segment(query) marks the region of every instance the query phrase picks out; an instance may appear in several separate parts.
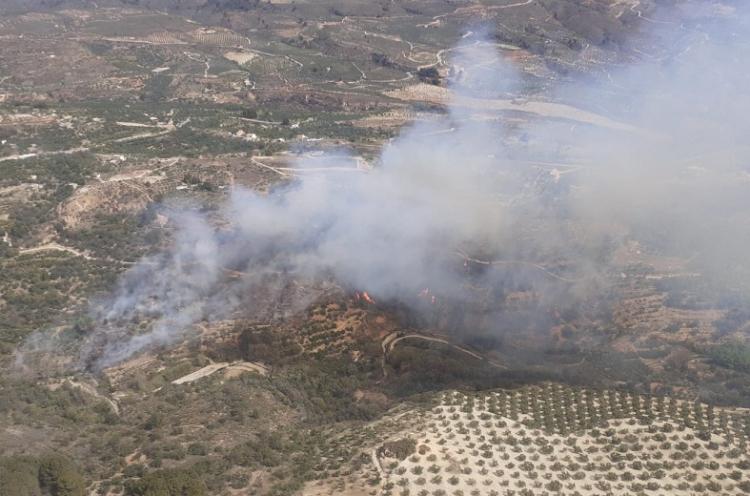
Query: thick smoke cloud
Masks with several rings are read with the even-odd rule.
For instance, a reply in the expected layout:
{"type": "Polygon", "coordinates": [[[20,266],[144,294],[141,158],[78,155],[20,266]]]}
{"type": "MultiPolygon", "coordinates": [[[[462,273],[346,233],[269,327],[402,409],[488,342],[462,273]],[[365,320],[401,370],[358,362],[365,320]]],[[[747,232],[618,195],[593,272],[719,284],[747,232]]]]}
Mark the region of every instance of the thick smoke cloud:
{"type": "MultiPolygon", "coordinates": [[[[576,218],[587,224],[625,225],[630,235],[640,237],[667,252],[692,261],[692,267],[725,288],[747,292],[750,198],[748,169],[750,154],[747,138],[750,127],[750,76],[746,64],[750,51],[749,15],[747,7],[712,9],[710,19],[699,18],[660,27],[657,42],[671,49],[612,75],[627,100],[612,110],[635,124],[641,131],[609,139],[599,139],[595,132],[582,133],[575,146],[585,150],[591,164],[579,180],[581,190],[574,203],[576,218]]],[[[580,95],[588,88],[577,88],[580,95]]]]}
{"type": "MultiPolygon", "coordinates": [[[[581,123],[572,107],[569,119],[533,119],[521,129],[509,129],[494,113],[466,104],[467,99],[505,99],[522,91],[518,70],[504,60],[491,42],[473,41],[454,51],[453,102],[443,119],[412,125],[384,149],[377,166],[366,172],[311,174],[266,194],[236,188],[221,212],[224,228],[217,229],[203,216],[188,212],[173,219],[179,229],[170,251],[145,259],[123,277],[110,299],[96,303],[93,311],[98,327],[82,351],[82,360],[97,367],[110,366],[143,350],[177,341],[198,321],[225,316],[235,308],[261,312],[265,302],[282,292],[289,281],[335,281],[350,289],[366,290],[376,298],[413,302],[423,287],[456,302],[468,297],[467,282],[491,288],[532,288],[542,302],[576,301],[601,291],[612,269],[608,256],[621,244],[634,239],[690,261],[696,269],[722,284],[740,286],[747,271],[750,212],[747,137],[750,133],[747,11],[724,10],[724,17],[709,24],[701,19],[662,28],[652,41],[669,49],[610,74],[607,83],[579,83],[558,89],[561,98],[588,108],[605,109],[607,121],[624,123],[615,129],[581,123]],[[135,334],[133,324],[147,315],[153,322],[135,334]],[[533,164],[540,162],[571,162],[571,167],[533,164]]],[[[297,167],[310,166],[302,159],[297,167]]]]}

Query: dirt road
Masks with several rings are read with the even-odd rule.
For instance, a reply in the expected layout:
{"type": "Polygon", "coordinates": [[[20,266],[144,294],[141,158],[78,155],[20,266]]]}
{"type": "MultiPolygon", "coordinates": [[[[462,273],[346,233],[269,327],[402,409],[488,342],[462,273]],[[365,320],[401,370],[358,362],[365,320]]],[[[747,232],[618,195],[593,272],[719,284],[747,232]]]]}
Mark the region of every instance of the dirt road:
{"type": "Polygon", "coordinates": [[[172,381],[172,384],[178,385],[193,382],[222,370],[243,372],[241,371],[255,372],[261,375],[267,375],[269,371],[267,367],[261,364],[252,362],[218,362],[206,366],[191,373],[172,381]]]}
{"type": "Polygon", "coordinates": [[[38,157],[50,156],[59,155],[69,155],[77,153],[89,151],[89,147],[79,147],[71,149],[56,151],[43,151],[23,154],[19,154],[2,157],[0,157],[0,162],[15,160],[23,160],[38,157]]]}
{"type": "Polygon", "coordinates": [[[381,343],[383,354],[382,364],[384,376],[387,375],[385,365],[387,356],[395,347],[398,343],[407,339],[415,339],[439,343],[443,344],[450,347],[455,350],[468,355],[476,359],[487,363],[497,368],[505,369],[508,368],[479,354],[454,343],[444,338],[437,337],[423,334],[412,333],[408,334],[403,334],[399,332],[395,332],[386,336],[381,343]]]}
{"type": "Polygon", "coordinates": [[[20,250],[18,254],[24,255],[37,253],[45,251],[60,251],[69,253],[86,259],[87,260],[92,260],[93,258],[87,254],[73,248],[61,245],[55,242],[45,244],[30,248],[20,250]]]}

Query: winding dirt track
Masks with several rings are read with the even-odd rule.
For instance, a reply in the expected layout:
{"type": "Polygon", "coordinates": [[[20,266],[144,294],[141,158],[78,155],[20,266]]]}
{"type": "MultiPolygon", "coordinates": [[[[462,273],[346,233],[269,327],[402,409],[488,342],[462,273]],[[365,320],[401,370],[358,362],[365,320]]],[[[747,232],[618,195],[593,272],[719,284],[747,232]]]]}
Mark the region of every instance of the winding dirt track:
{"type": "Polygon", "coordinates": [[[468,355],[476,359],[487,363],[494,367],[501,369],[507,369],[507,367],[459,345],[453,343],[446,339],[417,333],[403,334],[399,332],[395,332],[386,336],[381,342],[383,353],[382,365],[384,377],[387,375],[385,365],[388,353],[392,351],[398,343],[407,339],[418,339],[433,342],[440,343],[450,347],[457,351],[468,355]]]}
{"type": "Polygon", "coordinates": [[[384,339],[384,351],[391,352],[396,344],[406,339],[419,339],[432,342],[436,342],[444,344],[473,357],[479,360],[483,360],[485,358],[476,353],[456,345],[445,339],[417,334],[409,334],[405,335],[399,336],[391,340],[386,343],[384,339]]]}
{"type": "Polygon", "coordinates": [[[0,157],[0,162],[15,160],[23,160],[38,157],[58,155],[69,155],[77,153],[89,151],[89,147],[79,147],[67,150],[53,151],[44,151],[0,157]]]}
{"type": "Polygon", "coordinates": [[[192,382],[209,376],[221,370],[235,370],[240,371],[255,372],[263,376],[267,375],[269,371],[267,367],[259,363],[251,362],[243,362],[222,362],[210,364],[189,374],[172,381],[172,384],[178,385],[192,382]]]}
{"type": "Polygon", "coordinates": [[[82,257],[88,260],[93,260],[93,258],[87,254],[74,248],[65,246],[55,242],[51,242],[46,244],[30,248],[20,250],[19,254],[23,255],[30,254],[47,251],[55,251],[66,252],[76,256],[82,257]]]}
{"type": "Polygon", "coordinates": [[[536,269],[551,277],[565,282],[574,283],[579,281],[560,276],[550,271],[544,267],[535,263],[526,261],[500,260],[482,260],[474,258],[461,251],[455,253],[466,261],[482,265],[494,266],[513,265],[525,266],[536,269]]]}
{"type": "MultiPolygon", "coordinates": [[[[433,23],[441,18],[464,14],[470,14],[478,10],[483,11],[500,10],[525,6],[534,2],[536,0],[523,0],[523,1],[510,4],[486,7],[478,6],[459,7],[453,11],[443,14],[433,16],[433,23]]],[[[426,27],[432,23],[417,25],[420,27],[426,27]]]]}

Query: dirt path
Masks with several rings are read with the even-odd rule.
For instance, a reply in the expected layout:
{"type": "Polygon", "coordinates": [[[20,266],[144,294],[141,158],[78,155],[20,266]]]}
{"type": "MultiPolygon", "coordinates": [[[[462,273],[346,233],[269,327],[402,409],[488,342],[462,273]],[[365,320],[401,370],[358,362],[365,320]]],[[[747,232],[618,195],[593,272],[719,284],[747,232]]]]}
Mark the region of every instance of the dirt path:
{"type": "Polygon", "coordinates": [[[494,266],[511,265],[516,265],[527,266],[538,270],[553,278],[566,282],[579,282],[576,280],[565,278],[554,273],[542,266],[532,262],[522,261],[490,260],[482,260],[471,257],[461,251],[457,251],[456,254],[461,257],[467,262],[470,262],[482,265],[494,266]]]}
{"type": "Polygon", "coordinates": [[[275,168],[277,172],[282,171],[289,172],[293,174],[298,173],[313,172],[358,172],[362,173],[367,171],[367,169],[360,168],[356,167],[305,167],[301,168],[283,167],[275,168]]]}
{"type": "Polygon", "coordinates": [[[414,78],[414,74],[411,72],[407,71],[405,77],[400,79],[380,80],[369,80],[370,83],[394,83],[407,81],[414,78]]]}
{"type": "Polygon", "coordinates": [[[56,242],[46,243],[46,244],[35,247],[20,250],[18,254],[24,255],[37,253],[45,251],[60,251],[69,253],[86,259],[87,260],[93,260],[94,258],[85,253],[70,247],[64,246],[56,242]]]}
{"type": "MultiPolygon", "coordinates": [[[[383,39],[394,42],[406,44],[409,48],[408,54],[404,51],[402,51],[402,55],[405,59],[418,64],[421,64],[421,62],[413,59],[412,56],[414,49],[414,43],[399,36],[395,35],[388,35],[380,33],[363,30],[364,35],[383,39]]],[[[370,82],[377,83],[389,83],[405,81],[415,77],[412,73],[407,71],[405,77],[401,79],[381,80],[370,80],[370,82]]],[[[355,65],[355,67],[362,73],[363,79],[367,79],[364,73],[360,68],[355,65]]],[[[358,32],[354,29],[347,26],[346,30],[350,32],[358,32]]]]}
{"type": "Polygon", "coordinates": [[[446,339],[417,333],[403,334],[399,332],[393,332],[385,337],[381,343],[383,353],[383,357],[381,363],[384,377],[387,374],[385,366],[388,353],[392,351],[399,342],[408,339],[418,339],[431,342],[435,342],[443,344],[483,362],[487,363],[497,368],[503,369],[507,369],[507,367],[459,345],[453,343],[446,339]]]}
{"type": "Polygon", "coordinates": [[[70,380],[69,382],[72,386],[77,388],[85,392],[90,395],[102,400],[108,404],[116,415],[120,415],[119,405],[112,399],[99,393],[93,385],[89,384],[70,380]]]}
{"type": "Polygon", "coordinates": [[[356,63],[352,62],[352,64],[356,70],[360,72],[361,76],[360,81],[368,79],[366,74],[356,63]]]}
{"type": "Polygon", "coordinates": [[[150,138],[159,137],[173,132],[178,128],[172,124],[166,125],[161,125],[157,127],[164,129],[158,132],[152,133],[142,133],[129,136],[113,140],[112,143],[121,143],[150,138]]]}
{"type": "Polygon", "coordinates": [[[418,25],[418,27],[425,27],[425,28],[440,22],[440,19],[464,13],[472,13],[477,11],[484,12],[494,10],[500,10],[525,6],[534,2],[536,0],[525,0],[523,1],[505,5],[493,6],[486,7],[479,5],[473,5],[465,7],[460,7],[451,12],[434,16],[432,17],[433,21],[430,23],[418,25]]]}
{"type": "Polygon", "coordinates": [[[649,18],[643,15],[642,11],[638,9],[640,2],[630,6],[630,10],[634,13],[641,19],[648,22],[658,24],[675,24],[674,22],[668,21],[658,20],[649,18]]]}
{"type": "Polygon", "coordinates": [[[300,71],[303,67],[304,69],[304,64],[298,60],[288,55],[278,54],[273,53],[255,49],[246,48],[245,50],[251,52],[261,55],[272,57],[278,57],[286,59],[293,63],[297,65],[300,71]]]}
{"type": "Polygon", "coordinates": [[[419,339],[427,341],[441,343],[453,348],[454,349],[469,355],[479,360],[484,360],[483,356],[452,343],[445,339],[417,334],[406,334],[408,335],[399,336],[394,339],[390,340],[387,346],[387,351],[391,352],[398,343],[406,339],[419,339]]]}
{"type": "MultiPolygon", "coordinates": [[[[455,46],[450,48],[439,50],[435,55],[436,61],[430,64],[421,65],[417,68],[420,69],[438,66],[446,66],[445,53],[480,46],[491,46],[498,47],[504,50],[510,50],[514,51],[519,49],[518,47],[504,43],[477,41],[471,44],[455,46]]],[[[490,64],[494,62],[493,60],[489,60],[484,63],[473,67],[481,67],[479,66],[490,64]]]]}
{"type": "Polygon", "coordinates": [[[380,488],[384,485],[387,479],[387,475],[383,469],[379,459],[377,455],[377,448],[373,448],[370,455],[374,466],[378,473],[380,481],[380,488]]]}
{"type": "Polygon", "coordinates": [[[292,177],[296,175],[301,175],[309,173],[345,172],[350,172],[361,173],[369,171],[371,168],[363,158],[359,157],[352,157],[356,161],[356,165],[351,167],[338,166],[322,167],[275,167],[264,163],[251,156],[249,161],[258,166],[270,170],[284,177],[292,177]]]}
{"type": "Polygon", "coordinates": [[[151,124],[146,124],[134,122],[132,122],[116,121],[115,124],[116,124],[123,127],[127,127],[150,128],[156,128],[160,127],[159,125],[151,124]]]}
{"type": "Polygon", "coordinates": [[[190,53],[185,53],[185,56],[191,60],[201,63],[205,65],[203,78],[208,80],[209,76],[210,66],[210,61],[208,57],[204,59],[200,57],[190,53]]]}
{"type": "Polygon", "coordinates": [[[256,119],[252,118],[242,117],[238,117],[240,120],[260,124],[277,126],[282,125],[282,122],[278,121],[269,121],[256,119]]]}
{"type": "Polygon", "coordinates": [[[69,155],[77,153],[89,151],[91,149],[87,147],[80,147],[71,149],[56,151],[45,151],[22,154],[11,155],[11,156],[0,157],[0,162],[15,160],[23,160],[38,157],[50,156],[59,155],[69,155]]]}
{"type": "Polygon", "coordinates": [[[291,175],[287,173],[278,168],[265,164],[251,157],[250,159],[252,163],[261,167],[272,171],[284,177],[288,177],[291,175]]]}
{"type": "MultiPolygon", "coordinates": [[[[141,127],[160,128],[164,131],[153,133],[141,133],[117,139],[110,141],[113,143],[122,143],[142,139],[157,137],[165,135],[174,131],[178,128],[173,124],[161,125],[142,125],[135,123],[125,123],[118,122],[117,124],[126,127],[141,127]]],[[[0,157],[0,162],[16,160],[24,160],[34,158],[59,155],[69,155],[91,151],[92,147],[78,147],[66,150],[44,151],[0,157]]]]}
{"type": "Polygon", "coordinates": [[[407,101],[424,101],[444,105],[450,104],[468,109],[485,112],[496,111],[513,111],[540,116],[545,118],[569,120],[604,128],[644,135],[654,137],[645,130],[640,129],[626,123],[615,121],[604,116],[562,103],[538,100],[496,99],[485,99],[458,95],[450,89],[420,83],[410,86],[385,92],[384,95],[407,101]]]}
{"type": "Polygon", "coordinates": [[[88,152],[95,148],[99,148],[108,143],[121,143],[143,139],[157,137],[165,135],[175,131],[175,130],[188,122],[183,122],[180,126],[176,126],[172,123],[164,124],[154,124],[154,125],[129,122],[118,122],[116,124],[124,127],[139,128],[159,128],[163,131],[152,133],[141,133],[117,139],[107,142],[103,142],[94,147],[78,147],[66,150],[44,151],[34,152],[23,154],[17,154],[8,156],[0,157],[0,162],[16,160],[24,160],[41,157],[60,155],[72,155],[78,153],[88,152]]]}
{"type": "Polygon", "coordinates": [[[526,0],[524,1],[506,5],[489,7],[489,9],[494,10],[499,10],[511,8],[519,7],[531,4],[535,0],[526,0]]]}
{"type": "Polygon", "coordinates": [[[267,367],[259,363],[251,362],[221,362],[210,364],[189,374],[172,381],[172,384],[178,385],[193,382],[213,374],[219,371],[224,370],[231,372],[255,372],[261,375],[267,375],[269,371],[267,367]]]}
{"type": "Polygon", "coordinates": [[[116,415],[120,414],[119,404],[111,398],[100,393],[96,388],[96,384],[93,384],[69,378],[65,378],[48,384],[49,389],[53,391],[65,385],[75,388],[89,395],[101,400],[108,404],[112,410],[116,415]]]}

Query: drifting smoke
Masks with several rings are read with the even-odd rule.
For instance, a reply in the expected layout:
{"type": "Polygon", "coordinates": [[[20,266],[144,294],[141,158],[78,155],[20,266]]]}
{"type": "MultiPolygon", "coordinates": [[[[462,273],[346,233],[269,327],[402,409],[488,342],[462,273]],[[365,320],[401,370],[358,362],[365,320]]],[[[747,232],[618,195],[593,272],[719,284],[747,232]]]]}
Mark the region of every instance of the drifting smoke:
{"type": "MultiPolygon", "coordinates": [[[[144,260],[122,278],[111,299],[95,305],[94,316],[99,325],[82,352],[82,360],[104,368],[140,351],[177,341],[197,321],[224,316],[237,307],[258,311],[263,303],[254,297],[281,289],[287,281],[334,280],[348,288],[365,289],[376,299],[412,300],[424,289],[455,299],[466,298],[466,257],[474,264],[495,260],[476,280],[492,288],[533,288],[543,302],[576,301],[602,289],[611,270],[610,254],[632,238],[691,260],[695,268],[728,285],[736,283],[747,268],[750,214],[749,176],[746,170],[750,116],[746,14],[734,10],[714,26],[694,21],[659,36],[669,50],[610,75],[611,82],[578,84],[559,89],[560,97],[603,114],[596,122],[613,125],[591,125],[590,113],[563,106],[528,106],[534,113],[571,114],[550,124],[535,118],[522,129],[509,129],[487,108],[475,102],[508,102],[522,90],[519,73],[501,58],[492,42],[474,41],[454,51],[453,101],[447,115],[435,121],[415,124],[385,148],[373,170],[310,175],[264,194],[237,188],[220,213],[229,229],[217,230],[201,214],[185,213],[173,220],[179,226],[172,250],[144,260]],[[154,318],[154,324],[137,334],[122,333],[143,315],[154,318]],[[571,161],[571,167],[533,167],[534,161],[571,161]],[[242,276],[228,281],[227,270],[242,276]]],[[[302,159],[298,168],[311,166],[302,159]]]]}

